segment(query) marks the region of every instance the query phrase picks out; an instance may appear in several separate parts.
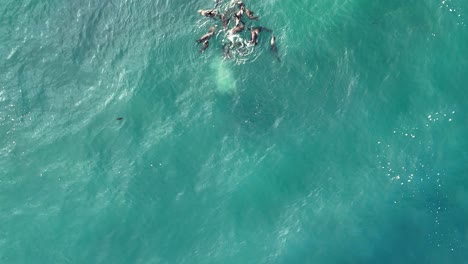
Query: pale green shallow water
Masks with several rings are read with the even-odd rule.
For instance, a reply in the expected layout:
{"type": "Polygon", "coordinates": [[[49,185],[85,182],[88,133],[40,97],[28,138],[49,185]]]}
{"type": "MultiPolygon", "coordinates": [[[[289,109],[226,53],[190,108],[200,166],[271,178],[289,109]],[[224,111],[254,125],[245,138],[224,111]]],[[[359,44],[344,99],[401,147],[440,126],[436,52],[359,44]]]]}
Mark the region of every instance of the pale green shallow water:
{"type": "Polygon", "coordinates": [[[199,17],[195,10],[212,7],[213,1],[114,0],[110,1],[30,1],[2,0],[0,10],[0,263],[468,263],[468,27],[468,1],[338,0],[245,1],[260,17],[260,23],[276,33],[281,64],[268,51],[269,35],[261,35],[259,45],[243,64],[222,60],[220,35],[202,55],[193,41],[206,31],[210,21],[199,17]]]}

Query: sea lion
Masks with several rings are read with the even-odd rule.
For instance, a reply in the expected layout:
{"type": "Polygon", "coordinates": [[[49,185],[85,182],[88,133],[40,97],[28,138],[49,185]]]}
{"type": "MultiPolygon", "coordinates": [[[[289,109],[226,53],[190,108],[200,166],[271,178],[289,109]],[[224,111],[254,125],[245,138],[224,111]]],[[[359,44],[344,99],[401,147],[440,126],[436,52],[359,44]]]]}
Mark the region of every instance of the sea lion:
{"type": "Polygon", "coordinates": [[[119,121],[123,120],[123,117],[119,117],[117,118],[115,119],[119,121]]]}
{"type": "Polygon", "coordinates": [[[240,21],[239,25],[236,26],[230,30],[230,34],[235,34],[240,32],[244,30],[245,27],[244,22],[240,21]]]}
{"type": "Polygon", "coordinates": [[[201,10],[201,9],[196,12],[200,13],[203,16],[207,17],[214,18],[218,16],[218,12],[217,11],[212,9],[206,10],[201,10]]]}
{"type": "Polygon", "coordinates": [[[240,10],[239,12],[243,11],[242,12],[242,13],[245,12],[247,17],[252,20],[258,20],[258,16],[256,17],[254,16],[254,12],[245,7],[245,5],[242,1],[238,1],[237,4],[240,10]]]}
{"type": "Polygon", "coordinates": [[[258,16],[254,16],[254,12],[244,7],[246,15],[249,19],[254,20],[258,20],[259,17],[258,16]]]}
{"type": "Polygon", "coordinates": [[[241,9],[236,13],[234,13],[233,17],[236,18],[241,19],[244,12],[244,11],[245,10],[241,9]]]}
{"type": "Polygon", "coordinates": [[[240,23],[244,23],[243,24],[245,23],[238,17],[235,17],[235,26],[239,26],[240,23]]]}
{"type": "Polygon", "coordinates": [[[239,10],[238,12],[233,14],[233,16],[235,19],[235,27],[237,27],[241,24],[239,23],[245,24],[241,19],[243,14],[243,10],[239,10]]]}
{"type": "Polygon", "coordinates": [[[251,37],[250,44],[253,44],[254,46],[258,44],[258,35],[263,29],[263,27],[257,27],[255,28],[251,27],[249,28],[251,32],[251,37]]]}
{"type": "Polygon", "coordinates": [[[250,43],[254,45],[254,46],[257,45],[258,41],[258,35],[261,30],[258,28],[250,28],[251,32],[251,38],[250,43]]]}
{"type": "Polygon", "coordinates": [[[196,40],[197,43],[200,43],[210,39],[214,34],[216,32],[216,28],[214,31],[211,31],[202,36],[200,39],[196,40]]]}
{"type": "Polygon", "coordinates": [[[228,16],[225,14],[221,14],[220,17],[223,28],[224,29],[226,29],[228,27],[230,20],[229,16],[228,16]]]}
{"type": "Polygon", "coordinates": [[[265,27],[261,27],[262,26],[258,27],[254,27],[256,28],[251,27],[249,28],[251,31],[251,39],[250,44],[253,44],[254,46],[258,44],[258,37],[259,33],[263,31],[272,32],[272,30],[265,27]]]}
{"type": "Polygon", "coordinates": [[[207,40],[205,40],[202,45],[201,50],[200,48],[199,52],[204,52],[209,46],[209,41],[207,40]]]}
{"type": "Polygon", "coordinates": [[[276,40],[274,35],[272,35],[270,42],[270,48],[276,58],[277,58],[278,62],[282,62],[281,61],[278,55],[278,52],[276,44],[276,40]]]}

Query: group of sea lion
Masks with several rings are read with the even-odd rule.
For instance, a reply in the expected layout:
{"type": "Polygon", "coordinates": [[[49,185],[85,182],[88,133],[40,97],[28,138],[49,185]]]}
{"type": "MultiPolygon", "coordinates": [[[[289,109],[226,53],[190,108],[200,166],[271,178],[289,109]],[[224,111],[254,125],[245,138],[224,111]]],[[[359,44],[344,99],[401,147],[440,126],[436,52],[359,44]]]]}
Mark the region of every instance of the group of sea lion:
{"type": "MultiPolygon", "coordinates": [[[[257,20],[260,18],[254,15],[254,12],[247,8],[242,1],[236,1],[232,0],[231,5],[225,12],[221,12],[218,6],[221,4],[222,0],[215,0],[216,2],[214,9],[198,10],[199,14],[206,17],[221,21],[221,23],[224,32],[227,32],[231,36],[241,33],[246,27],[246,23],[242,20],[244,15],[250,20],[257,20]],[[234,20],[234,25],[232,28],[228,29],[231,20],[234,20]]],[[[255,47],[258,43],[258,35],[264,31],[272,33],[272,30],[265,27],[259,26],[254,27],[252,26],[247,27],[250,31],[250,40],[246,43],[255,47]]],[[[219,26],[215,24],[209,28],[208,32],[195,41],[203,44],[199,51],[204,52],[209,46],[209,41],[215,34],[219,26]]],[[[276,41],[275,36],[271,33],[270,45],[270,49],[278,61],[280,61],[278,54],[278,50],[276,46],[276,41]]],[[[223,50],[225,57],[230,58],[229,51],[230,47],[225,44],[223,46],[223,50]]]]}

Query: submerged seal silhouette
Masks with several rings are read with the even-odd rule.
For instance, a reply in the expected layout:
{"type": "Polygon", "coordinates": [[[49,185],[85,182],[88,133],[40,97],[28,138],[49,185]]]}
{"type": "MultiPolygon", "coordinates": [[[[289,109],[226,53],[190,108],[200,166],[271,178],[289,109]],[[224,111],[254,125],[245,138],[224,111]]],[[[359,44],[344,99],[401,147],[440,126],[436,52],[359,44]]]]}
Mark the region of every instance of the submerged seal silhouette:
{"type": "Polygon", "coordinates": [[[281,61],[278,55],[278,52],[276,44],[276,39],[274,35],[271,36],[270,44],[270,48],[274,55],[280,63],[280,61],[281,61]]]}

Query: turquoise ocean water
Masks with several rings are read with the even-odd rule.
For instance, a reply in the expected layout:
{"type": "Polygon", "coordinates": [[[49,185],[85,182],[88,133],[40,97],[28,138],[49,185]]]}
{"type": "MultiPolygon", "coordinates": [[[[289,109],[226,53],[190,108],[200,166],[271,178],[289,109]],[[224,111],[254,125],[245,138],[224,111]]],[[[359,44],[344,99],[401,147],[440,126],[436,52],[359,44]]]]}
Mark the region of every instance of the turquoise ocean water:
{"type": "Polygon", "coordinates": [[[148,0],[61,1],[1,0],[0,7],[0,263],[427,263],[468,263],[468,2],[455,0],[337,0],[245,1],[246,5],[260,16],[260,20],[246,23],[270,27],[276,36],[281,64],[269,53],[269,33],[260,33],[259,45],[242,59],[226,60],[222,58],[222,33],[214,37],[203,54],[195,42],[215,21],[199,16],[195,10],[214,6],[214,1],[148,0]]]}

